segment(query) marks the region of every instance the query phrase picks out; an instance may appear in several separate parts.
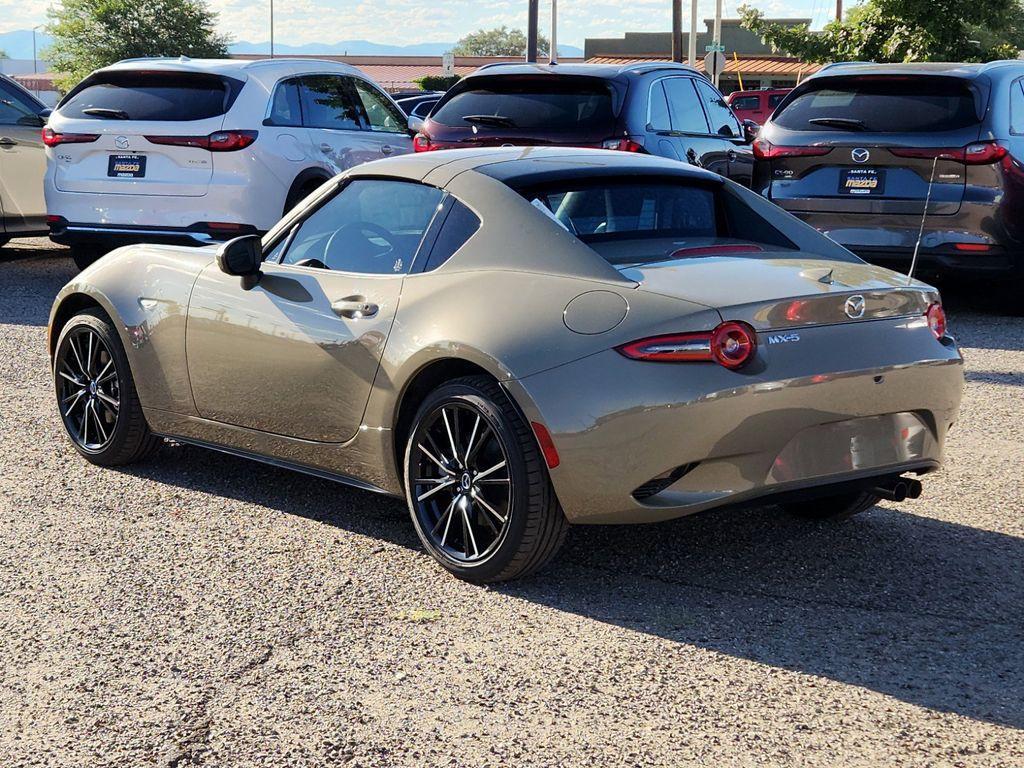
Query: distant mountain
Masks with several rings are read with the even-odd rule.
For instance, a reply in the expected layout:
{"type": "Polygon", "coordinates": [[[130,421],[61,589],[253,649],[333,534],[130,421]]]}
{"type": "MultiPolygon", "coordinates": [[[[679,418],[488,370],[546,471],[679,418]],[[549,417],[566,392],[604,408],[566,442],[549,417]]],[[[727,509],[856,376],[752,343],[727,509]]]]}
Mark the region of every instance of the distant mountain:
{"type": "MultiPolygon", "coordinates": [[[[297,46],[275,42],[275,55],[369,55],[392,56],[439,56],[452,49],[457,44],[453,42],[430,42],[403,46],[382,44],[361,40],[350,40],[330,44],[312,43],[297,46]]],[[[264,54],[269,52],[269,41],[259,42],[238,41],[229,46],[229,52],[240,54],[264,54]]],[[[580,47],[559,44],[559,55],[565,57],[582,57],[584,52],[580,47]]]]}
{"type": "MultiPolygon", "coordinates": [[[[7,57],[13,59],[32,59],[32,30],[16,30],[0,34],[0,50],[6,53],[7,57]]],[[[36,34],[37,56],[40,56],[42,51],[52,43],[52,38],[38,30],[36,34]]]]}

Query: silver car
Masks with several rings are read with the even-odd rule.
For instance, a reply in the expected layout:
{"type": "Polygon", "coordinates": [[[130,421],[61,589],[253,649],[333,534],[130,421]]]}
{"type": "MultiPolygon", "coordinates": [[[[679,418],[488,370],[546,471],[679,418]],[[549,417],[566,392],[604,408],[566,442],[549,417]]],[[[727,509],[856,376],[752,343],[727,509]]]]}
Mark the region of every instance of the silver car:
{"type": "Polygon", "coordinates": [[[57,403],[67,434],[82,456],[99,465],[126,464],[149,456],[165,436],[406,498],[414,525],[426,549],[450,572],[478,583],[505,580],[531,573],[552,558],[571,523],[649,523],[728,505],[776,502],[805,517],[854,514],[884,498],[900,500],[920,494],[919,476],[939,468],[946,433],[956,419],[963,384],[962,363],[934,288],[864,262],[764,199],[712,173],[659,158],[607,151],[527,148],[426,153],[367,164],[340,175],[311,195],[264,237],[241,237],[216,249],[137,245],[112,252],[73,280],[55,299],[49,333],[57,403]]]}

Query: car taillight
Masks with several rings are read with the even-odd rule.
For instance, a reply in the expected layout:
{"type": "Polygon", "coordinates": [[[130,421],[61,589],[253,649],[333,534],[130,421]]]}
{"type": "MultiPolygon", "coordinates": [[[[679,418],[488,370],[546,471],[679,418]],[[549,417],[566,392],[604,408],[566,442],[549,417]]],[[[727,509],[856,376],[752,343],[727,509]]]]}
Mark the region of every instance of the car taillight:
{"type": "Polygon", "coordinates": [[[246,148],[255,142],[258,135],[257,131],[239,130],[219,131],[205,136],[145,136],[144,138],[152,144],[174,146],[192,147],[207,150],[213,152],[236,151],[246,148]]]}
{"type": "Polygon", "coordinates": [[[656,362],[715,362],[727,368],[735,370],[744,366],[754,357],[757,347],[757,335],[752,327],[742,322],[730,321],[721,324],[709,332],[670,334],[645,338],[616,347],[617,352],[631,359],[656,362]]]}
{"type": "Polygon", "coordinates": [[[980,165],[991,164],[1001,161],[1008,153],[1005,147],[991,141],[972,143],[960,148],[917,148],[895,147],[889,150],[891,154],[898,157],[922,159],[942,159],[960,162],[969,165],[980,165]]]}
{"type": "Polygon", "coordinates": [[[753,141],[752,148],[755,158],[762,160],[788,157],[821,156],[828,154],[833,150],[831,146],[776,146],[766,139],[759,139],[753,141]]]}
{"type": "Polygon", "coordinates": [[[45,146],[50,147],[54,147],[62,144],[75,143],[90,143],[99,140],[99,134],[65,133],[58,133],[48,126],[42,129],[41,137],[45,146]]]}
{"type": "Polygon", "coordinates": [[[637,153],[641,153],[645,151],[642,145],[628,138],[611,138],[602,142],[600,146],[603,149],[628,152],[637,153]]]}
{"type": "Polygon", "coordinates": [[[941,340],[946,336],[947,328],[947,321],[945,312],[941,304],[937,302],[930,305],[925,314],[929,326],[936,339],[941,340]]]}

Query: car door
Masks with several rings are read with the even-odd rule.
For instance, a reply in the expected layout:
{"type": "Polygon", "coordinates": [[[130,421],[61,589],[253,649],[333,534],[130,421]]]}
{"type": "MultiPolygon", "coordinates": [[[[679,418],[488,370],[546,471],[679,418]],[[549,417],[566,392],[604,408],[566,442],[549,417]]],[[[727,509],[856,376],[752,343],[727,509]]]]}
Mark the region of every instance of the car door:
{"type": "Polygon", "coordinates": [[[753,156],[751,148],[744,138],[742,127],[722,95],[715,87],[705,80],[701,79],[694,81],[706,114],[711,133],[719,142],[728,159],[725,176],[747,187],[751,187],[753,167],[753,156]]]}
{"type": "Polygon", "coordinates": [[[301,102],[300,78],[290,78],[278,82],[274,87],[260,134],[265,150],[264,155],[271,170],[281,182],[284,189],[289,187],[298,172],[307,166],[311,159],[316,158],[303,124],[301,102]]]}
{"type": "Polygon", "coordinates": [[[42,106],[7,83],[0,82],[0,205],[2,205],[4,225],[8,234],[44,231],[46,210],[43,194],[43,179],[46,168],[46,159],[40,131],[44,122],[39,116],[42,106]]]}
{"type": "Polygon", "coordinates": [[[701,167],[724,176],[728,175],[729,164],[728,149],[719,137],[712,135],[692,77],[669,77],[657,81],[652,87],[650,99],[650,112],[653,128],[657,129],[659,154],[701,167]]]}
{"type": "Polygon", "coordinates": [[[351,439],[357,432],[394,318],[403,282],[423,238],[445,195],[438,189],[412,182],[381,179],[353,179],[273,242],[268,242],[261,277],[250,290],[212,264],[199,275],[190,299],[186,337],[188,368],[196,409],[204,419],[310,441],[338,443],[351,439]]]}
{"type": "Polygon", "coordinates": [[[348,77],[333,74],[303,76],[300,81],[301,106],[307,141],[318,164],[332,175],[356,166],[382,157],[379,140],[374,139],[370,131],[363,130],[361,109],[348,77]]]}
{"type": "Polygon", "coordinates": [[[368,140],[376,142],[379,148],[380,157],[412,153],[412,140],[408,130],[408,121],[400,109],[386,94],[367,81],[352,76],[349,81],[356,95],[357,105],[360,109],[364,128],[369,131],[368,140]]]}

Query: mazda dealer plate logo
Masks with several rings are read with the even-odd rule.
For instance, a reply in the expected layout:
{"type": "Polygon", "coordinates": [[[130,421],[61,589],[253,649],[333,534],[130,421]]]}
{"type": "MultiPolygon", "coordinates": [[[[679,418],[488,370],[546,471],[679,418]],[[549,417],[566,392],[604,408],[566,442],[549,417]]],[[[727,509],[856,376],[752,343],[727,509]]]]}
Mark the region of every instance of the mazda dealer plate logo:
{"type": "Polygon", "coordinates": [[[856,148],[851,151],[851,159],[857,163],[866,163],[870,158],[870,153],[868,149],[862,148],[856,148]]]}
{"type": "Polygon", "coordinates": [[[129,141],[127,137],[123,136],[117,136],[114,140],[115,147],[119,149],[129,149],[129,141]]]}
{"type": "Polygon", "coordinates": [[[844,309],[847,316],[852,319],[859,319],[863,317],[865,313],[866,304],[865,299],[862,295],[855,295],[850,297],[846,300],[844,309]]]}

